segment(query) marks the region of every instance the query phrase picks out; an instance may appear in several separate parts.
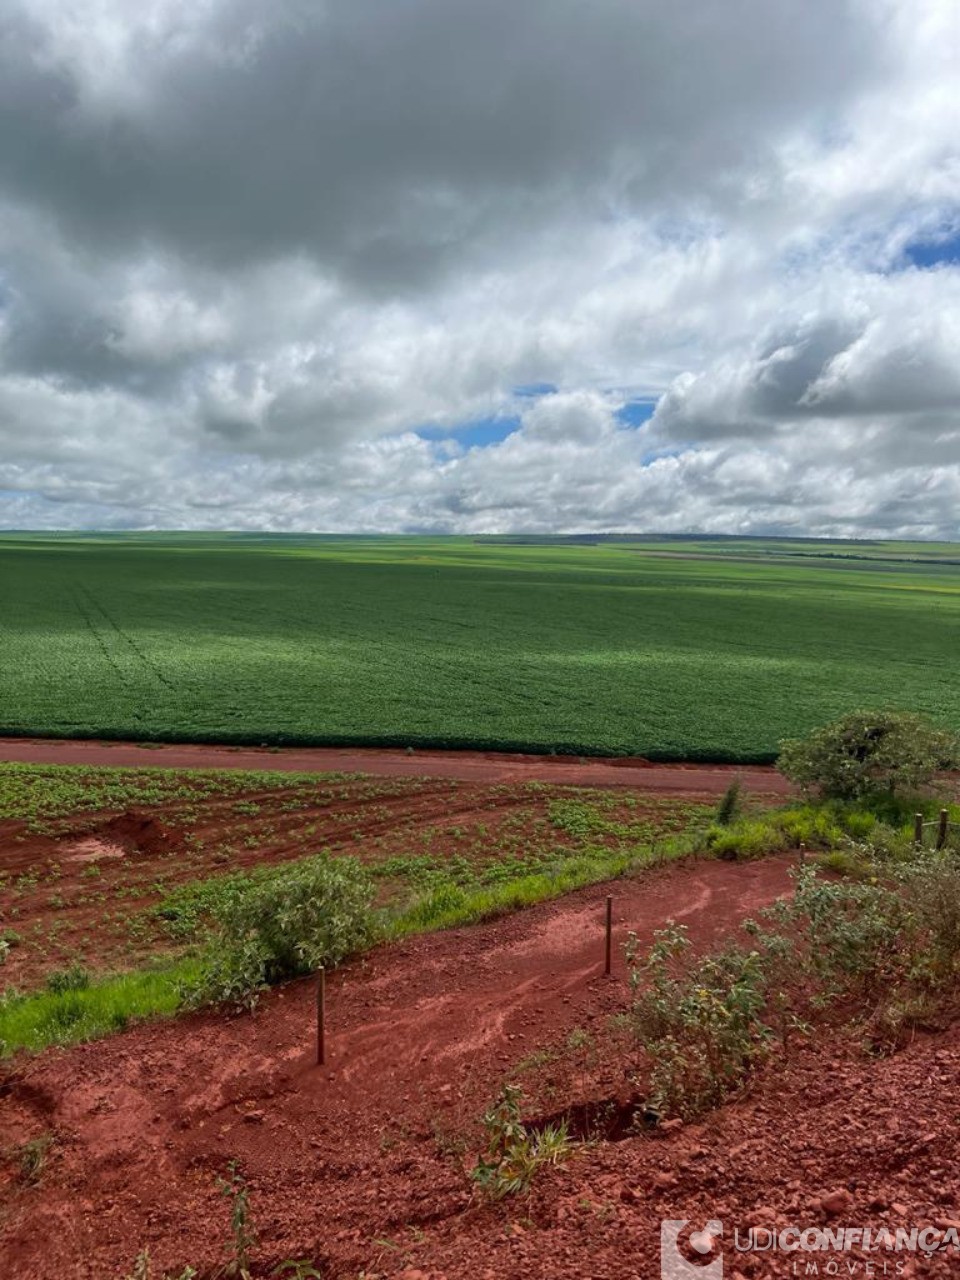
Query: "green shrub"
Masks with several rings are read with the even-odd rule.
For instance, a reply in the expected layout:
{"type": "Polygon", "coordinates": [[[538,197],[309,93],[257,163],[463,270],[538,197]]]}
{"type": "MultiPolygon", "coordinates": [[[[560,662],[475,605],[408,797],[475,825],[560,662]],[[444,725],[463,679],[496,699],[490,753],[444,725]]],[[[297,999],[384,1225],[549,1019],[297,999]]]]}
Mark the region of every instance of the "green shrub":
{"type": "MultiPolygon", "coordinates": [[[[831,848],[843,841],[848,829],[847,815],[839,813],[834,807],[803,806],[776,814],[775,825],[782,834],[781,847],[798,847],[802,844],[809,848],[831,848]]],[[[870,815],[861,813],[851,818],[858,831],[872,829],[873,821],[870,815]]]]}
{"type": "Polygon", "coordinates": [[[878,819],[869,808],[838,801],[798,805],[736,820],[727,826],[711,825],[705,833],[705,846],[718,857],[729,860],[751,859],[786,849],[798,848],[802,844],[811,851],[850,850],[859,860],[884,859],[909,853],[911,843],[910,834],[899,832],[878,819]]]}
{"type": "Polygon", "coordinates": [[[960,976],[960,869],[950,854],[926,853],[890,867],[884,883],[824,880],[810,866],[799,870],[794,899],[780,901],[762,915],[796,940],[797,969],[812,986],[815,1003],[822,1005],[854,997],[858,1008],[909,1007],[919,1002],[951,997],[960,976]]]}
{"type": "Polygon", "coordinates": [[[372,910],[373,882],[357,860],[321,855],[307,860],[266,881],[255,883],[223,900],[217,908],[217,932],[199,980],[184,993],[188,1004],[228,1001],[251,1008],[264,988],[281,980],[333,966],[370,943],[378,931],[372,910]]]}
{"type": "Polygon", "coordinates": [[[956,736],[911,713],[891,711],[856,711],[815,731],[806,738],[782,741],[778,765],[782,773],[806,791],[814,791],[827,798],[857,799],[879,792],[891,793],[921,787],[929,783],[938,771],[955,766],[960,755],[956,736]]]}
{"type": "Polygon", "coordinates": [[[943,852],[922,854],[896,872],[903,893],[911,908],[913,931],[920,944],[910,962],[910,976],[913,982],[923,986],[949,989],[960,975],[960,869],[953,854],[943,852]]]}
{"type": "Polygon", "coordinates": [[[768,975],[759,952],[730,948],[689,964],[687,954],[690,944],[686,929],[672,924],[656,933],[654,944],[639,961],[636,935],[631,934],[626,949],[634,1000],[628,1020],[651,1061],[649,1102],[656,1111],[688,1117],[718,1103],[747,1073],[752,1063],[764,1054],[769,1033],[763,1021],[768,975]]]}
{"type": "Polygon", "coordinates": [[[853,995],[866,1000],[883,994],[899,979],[911,947],[912,919],[908,902],[895,888],[873,883],[825,880],[809,868],[804,868],[798,876],[796,889],[788,917],[805,941],[804,955],[806,966],[820,985],[823,1000],[853,995]]]}
{"type": "Polygon", "coordinates": [[[784,848],[783,836],[778,827],[768,819],[739,820],[731,826],[711,825],[705,833],[705,846],[719,858],[732,861],[762,857],[784,848]]]}
{"type": "Polygon", "coordinates": [[[518,1086],[507,1085],[483,1120],[487,1136],[487,1147],[471,1173],[471,1178],[492,1200],[526,1191],[537,1171],[545,1166],[558,1163],[568,1155],[572,1146],[566,1124],[547,1125],[541,1130],[530,1130],[522,1123],[520,1105],[521,1091],[518,1086]]]}
{"type": "Polygon", "coordinates": [[[626,947],[635,999],[626,1020],[649,1059],[650,1100],[656,1108],[688,1117],[716,1104],[741,1084],[775,1038],[785,1045],[793,1032],[815,1018],[838,1015],[874,1048],[894,1048],[915,1026],[929,1023],[939,1010],[952,1007],[960,977],[960,866],[951,854],[927,852],[888,866],[885,883],[825,880],[810,863],[797,869],[795,895],[778,901],[745,926],[751,948],[735,947],[692,959],[685,929],[670,926],[657,934],[654,945],[640,957],[634,935],[626,947]]]}
{"type": "Polygon", "coordinates": [[[75,963],[66,969],[52,972],[46,979],[46,986],[49,991],[55,994],[62,995],[66,993],[86,990],[90,985],[90,974],[83,966],[75,963]]]}
{"type": "Polygon", "coordinates": [[[715,820],[716,824],[722,826],[728,826],[739,814],[741,806],[741,789],[742,785],[740,777],[735,777],[726,790],[718,805],[715,820]]]}

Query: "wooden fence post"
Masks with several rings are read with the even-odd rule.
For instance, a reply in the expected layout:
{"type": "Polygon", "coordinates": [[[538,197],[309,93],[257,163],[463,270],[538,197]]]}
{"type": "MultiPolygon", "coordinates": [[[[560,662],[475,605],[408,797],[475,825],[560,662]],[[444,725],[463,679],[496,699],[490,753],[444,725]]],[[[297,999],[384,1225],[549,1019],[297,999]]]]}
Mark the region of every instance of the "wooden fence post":
{"type": "Polygon", "coordinates": [[[948,811],[942,808],[939,815],[939,821],[936,842],[936,850],[942,850],[946,844],[949,821],[948,811]]]}
{"type": "Polygon", "coordinates": [[[325,970],[321,967],[318,973],[318,980],[316,996],[317,1010],[317,1065],[325,1065],[325,970]]]}
{"type": "Polygon", "coordinates": [[[922,844],[923,838],[923,815],[917,812],[914,819],[914,845],[919,848],[922,844]]]}

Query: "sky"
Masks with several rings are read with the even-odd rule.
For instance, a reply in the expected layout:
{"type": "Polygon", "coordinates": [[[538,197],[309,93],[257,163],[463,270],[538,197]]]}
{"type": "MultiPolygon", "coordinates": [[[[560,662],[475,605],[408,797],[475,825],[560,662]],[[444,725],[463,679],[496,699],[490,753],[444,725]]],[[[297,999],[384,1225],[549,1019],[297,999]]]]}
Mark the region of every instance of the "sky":
{"type": "Polygon", "coordinates": [[[960,539],[960,4],[952,0],[274,0],[4,0],[0,6],[0,528],[180,528],[462,533],[644,531],[960,539]]]}

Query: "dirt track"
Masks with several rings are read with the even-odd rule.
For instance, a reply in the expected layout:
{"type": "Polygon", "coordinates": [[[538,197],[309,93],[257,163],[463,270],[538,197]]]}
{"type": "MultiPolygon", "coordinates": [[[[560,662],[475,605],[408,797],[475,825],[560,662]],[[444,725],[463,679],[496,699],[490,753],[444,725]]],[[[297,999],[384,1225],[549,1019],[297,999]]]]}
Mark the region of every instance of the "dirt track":
{"type": "Polygon", "coordinates": [[[584,786],[622,786],[659,794],[721,795],[737,775],[748,792],[789,795],[790,786],[773,767],[687,764],[663,765],[632,758],[598,759],[494,753],[331,748],[275,749],[238,748],[198,745],[145,745],[77,740],[35,740],[0,738],[0,761],[32,763],[101,766],[271,770],[306,772],[360,772],[378,776],[429,776],[490,783],[541,781],[584,786]]]}
{"type": "MultiPolygon", "coordinates": [[[[299,982],[273,992],[253,1017],[208,1013],[145,1026],[105,1041],[17,1062],[0,1084],[0,1251],[3,1280],[119,1280],[130,1275],[137,1252],[149,1245],[155,1280],[194,1264],[201,1280],[223,1276],[229,1210],[216,1185],[235,1158],[247,1177],[258,1238],[251,1275],[262,1280],[287,1259],[310,1258],[326,1280],[570,1280],[657,1280],[661,1219],[723,1220],[726,1274],[734,1280],[831,1275],[916,1277],[953,1275],[956,1256],[804,1255],[796,1272],[794,1255],[734,1254],[732,1231],[787,1226],[960,1227],[960,1174],[953,1156],[960,1133],[960,1034],[925,1035],[891,1060],[866,1059],[855,1044],[823,1033],[770,1066],[745,1100],[662,1137],[611,1133],[539,1177],[530,1196],[489,1205],[473,1196],[461,1165],[478,1148],[477,1119],[504,1081],[514,1079],[555,1106],[606,1099],[615,1109],[636,1096],[628,1051],[531,1068],[538,1051],[599,1030],[629,997],[620,958],[612,980],[602,977],[602,903],[605,885],[485,925],[411,939],[344,968],[329,981],[329,1053],[323,1069],[312,1061],[314,984],[299,982]],[[34,1182],[14,1154],[36,1138],[50,1143],[34,1182]]],[[[613,884],[618,943],[630,927],[645,941],[670,916],[680,918],[700,945],[731,934],[739,921],[790,888],[786,858],[748,864],[688,861],[613,884]]]]}
{"type": "MultiPolygon", "coordinates": [[[[57,1137],[38,1185],[24,1188],[11,1165],[0,1189],[0,1253],[3,1276],[29,1280],[59,1276],[99,1280],[126,1275],[140,1246],[149,1245],[159,1273],[189,1263],[208,1268],[221,1260],[226,1209],[215,1187],[230,1158],[238,1158],[248,1177],[262,1239],[262,1276],[286,1258],[311,1256],[335,1275],[377,1274],[401,1259],[376,1242],[413,1224],[421,1231],[468,1207],[468,1186],[451,1161],[441,1157],[442,1137],[477,1119],[512,1065],[573,1028],[589,1028],[622,1005],[626,995],[622,959],[612,980],[602,977],[602,885],[565,898],[483,926],[416,938],[343,968],[329,983],[329,1057],[323,1070],[313,1062],[313,983],[297,983],[273,993],[254,1017],[208,1013],[141,1028],[106,1041],[23,1062],[5,1087],[0,1149],[46,1134],[57,1137]]],[[[614,885],[618,943],[632,927],[646,942],[670,915],[682,920],[705,943],[790,887],[785,859],[742,866],[709,861],[670,866],[614,885]]]]}

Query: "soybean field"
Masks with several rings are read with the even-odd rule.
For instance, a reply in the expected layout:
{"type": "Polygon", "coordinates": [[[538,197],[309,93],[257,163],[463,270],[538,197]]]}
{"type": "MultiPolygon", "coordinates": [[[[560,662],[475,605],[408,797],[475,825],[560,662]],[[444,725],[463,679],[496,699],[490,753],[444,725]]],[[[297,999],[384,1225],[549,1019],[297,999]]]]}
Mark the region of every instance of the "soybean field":
{"type": "Polygon", "coordinates": [[[779,741],[859,705],[916,709],[960,730],[960,546],[942,544],[691,538],[532,538],[352,537],[248,534],[11,534],[0,535],[0,734],[228,743],[394,745],[640,755],[659,760],[770,760],[779,741]]]}

